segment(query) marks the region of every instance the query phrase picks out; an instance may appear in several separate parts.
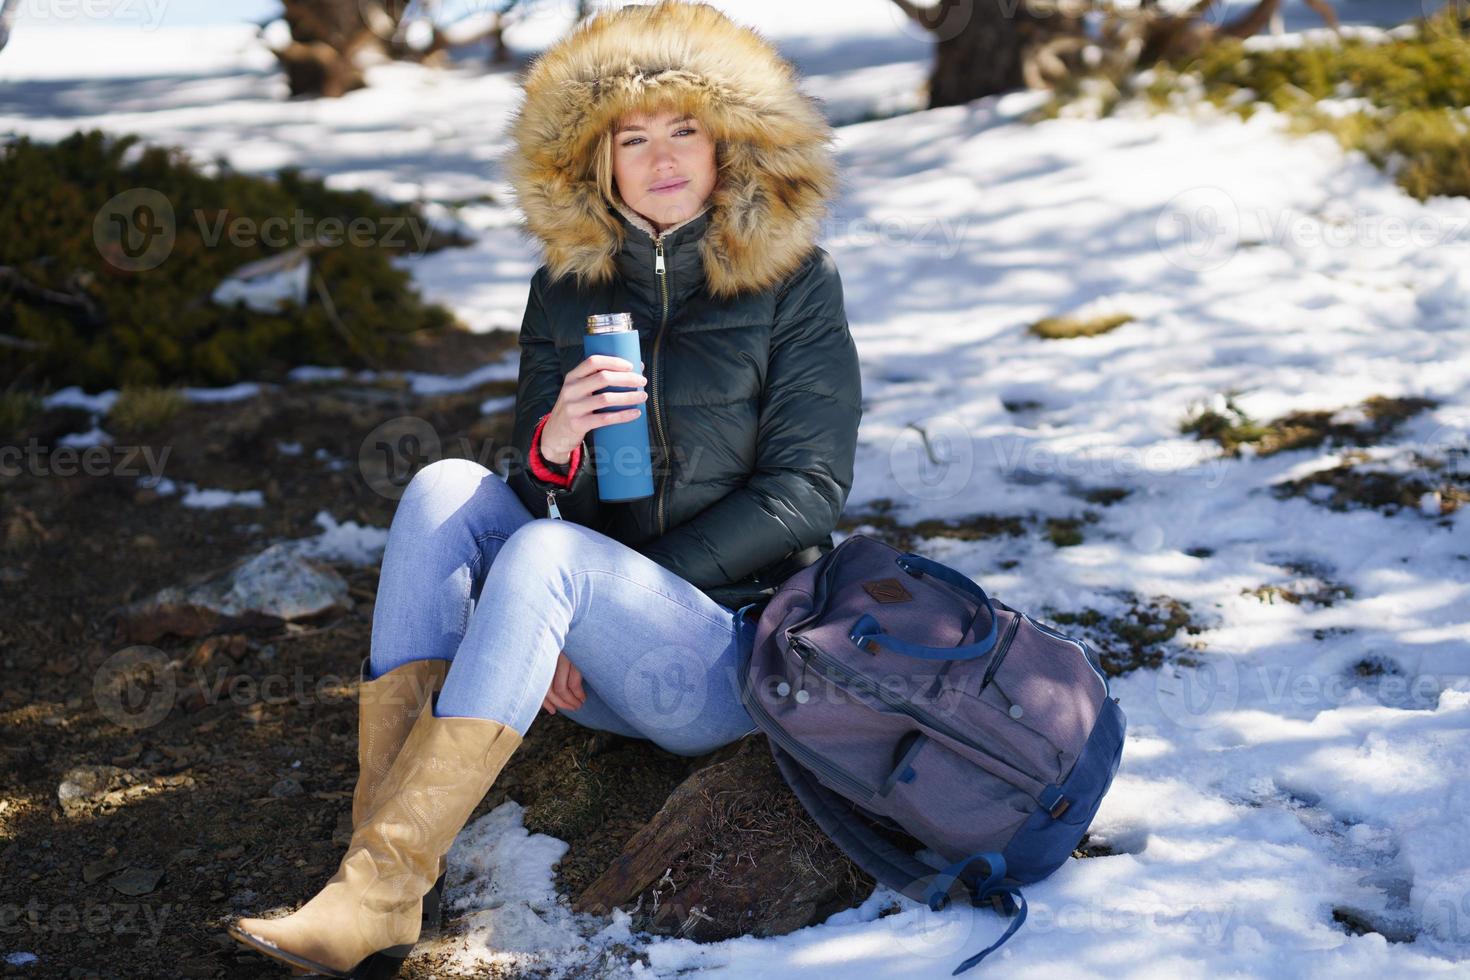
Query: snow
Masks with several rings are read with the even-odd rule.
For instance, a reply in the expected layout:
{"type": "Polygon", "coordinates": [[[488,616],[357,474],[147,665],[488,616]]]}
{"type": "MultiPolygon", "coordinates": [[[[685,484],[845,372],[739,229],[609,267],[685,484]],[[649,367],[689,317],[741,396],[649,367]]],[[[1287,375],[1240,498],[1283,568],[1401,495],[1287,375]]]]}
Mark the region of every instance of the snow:
{"type": "Polygon", "coordinates": [[[373,565],[380,562],[387,538],[387,529],[358,524],[354,521],[339,522],[324,509],[316,514],[314,520],[323,529],[321,533],[311,538],[300,539],[291,543],[303,556],[362,565],[373,565]]]}
{"type": "Polygon", "coordinates": [[[185,491],[179,502],[184,506],[202,509],[216,509],[235,506],[260,507],[264,506],[263,493],[259,490],[234,491],[219,489],[201,489],[192,484],[185,484],[185,491]]]}
{"type": "MultiPolygon", "coordinates": [[[[1226,397],[1259,420],[1297,409],[1353,412],[1368,395],[1433,397],[1440,403],[1365,450],[1376,467],[1406,472],[1419,451],[1465,471],[1470,416],[1470,200],[1409,198],[1383,174],[1324,135],[1293,138],[1271,110],[1245,121],[1186,99],[1168,116],[1125,107],[1105,118],[1022,123],[1034,92],[883,119],[913,104],[930,49],[893,20],[889,0],[846,5],[839,31],[822,4],[723,3],[788,49],[836,120],[866,119],[838,131],[844,191],[823,234],[840,270],[862,364],[865,409],[850,511],[887,498],[903,523],[987,514],[1042,518],[1098,513],[1079,545],[1059,549],[1037,537],[925,541],[922,547],[1019,609],[1123,613],[1134,595],[1187,601],[1204,630],[1188,638],[1195,667],[1169,661],[1112,681],[1130,725],[1122,765],[1091,832],[1116,853],[1070,863],[1027,891],[1029,921],[986,965],[1018,977],[1236,976],[1338,978],[1463,976],[1470,953],[1470,545],[1465,507],[1447,515],[1431,493],[1398,513],[1330,510],[1304,497],[1275,499],[1268,487],[1342,463],[1335,447],[1232,458],[1178,430],[1183,418],[1226,397]],[[1134,319],[1100,336],[1048,342],[1026,332],[1040,317],[1116,313],[1134,319]],[[1354,590],[1329,606],[1260,601],[1249,591],[1322,581],[1354,590]],[[1113,506],[1086,505],[1080,495],[1107,486],[1132,491],[1113,506]],[[1332,919],[1340,906],[1378,930],[1357,936],[1332,919]]],[[[288,102],[269,55],[247,30],[159,28],[134,48],[86,43],[24,23],[0,63],[0,128],[54,139],[82,125],[137,132],[251,172],[302,164],[330,181],[430,202],[476,235],[474,245],[404,260],[419,286],[475,330],[517,329],[537,257],[518,232],[500,167],[515,78],[462,58],[444,72],[390,64],[369,69],[370,87],[339,100],[288,102]]],[[[573,915],[551,882],[565,843],[525,832],[519,805],[509,801],[463,831],[449,857],[457,968],[648,977],[947,977],[957,962],[997,938],[1007,923],[983,909],[929,910],[880,888],[860,906],[788,936],[701,944],[629,933],[626,912],[604,920],[573,915]]],[[[340,560],[375,561],[385,533],[320,513],[310,549],[340,560]]],[[[459,391],[515,376],[515,357],[462,376],[402,375],[419,394],[459,391]]],[[[105,414],[117,394],[66,390],[47,400],[105,414]]],[[[561,29],[551,20],[523,25],[511,39],[523,54],[561,29]]],[[[1338,8],[1380,28],[1396,21],[1367,0],[1338,8]]],[[[303,365],[292,382],[377,376],[303,365]]],[[[1314,15],[1291,3],[1287,25],[1315,29],[1314,15]]]]}

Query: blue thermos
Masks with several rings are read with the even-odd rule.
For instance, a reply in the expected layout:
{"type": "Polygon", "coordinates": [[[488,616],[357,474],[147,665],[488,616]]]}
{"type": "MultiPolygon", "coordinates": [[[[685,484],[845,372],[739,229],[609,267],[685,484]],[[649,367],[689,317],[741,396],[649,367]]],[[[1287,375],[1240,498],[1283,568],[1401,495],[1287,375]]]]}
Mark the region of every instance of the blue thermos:
{"type": "MultiPolygon", "coordinates": [[[[651,400],[640,404],[641,415],[628,421],[600,427],[591,431],[598,484],[599,499],[606,502],[626,501],[650,497],[655,492],[649,444],[647,415],[651,400]]],[[[638,369],[641,359],[639,338],[629,313],[589,315],[584,346],[584,355],[600,354],[621,357],[638,369]]],[[[609,406],[595,411],[600,413],[624,411],[631,406],[609,406]]],[[[609,386],[598,391],[633,391],[632,387],[609,386]]]]}

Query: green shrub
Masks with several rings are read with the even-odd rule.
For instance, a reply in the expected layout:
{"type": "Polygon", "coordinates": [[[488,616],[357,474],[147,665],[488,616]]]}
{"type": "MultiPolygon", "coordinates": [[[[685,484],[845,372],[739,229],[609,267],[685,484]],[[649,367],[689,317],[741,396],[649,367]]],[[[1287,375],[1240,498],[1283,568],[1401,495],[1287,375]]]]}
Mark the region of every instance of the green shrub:
{"type": "Polygon", "coordinates": [[[41,399],[29,391],[12,389],[0,391],[0,439],[7,439],[23,433],[29,423],[41,411],[41,399]]]}
{"type": "MultiPolygon", "coordinates": [[[[384,239],[399,221],[404,229],[428,227],[415,208],[381,203],[365,192],[337,192],[288,168],[272,179],[239,174],[219,160],[217,175],[206,175],[177,149],[138,146],[138,136],[110,137],[94,129],[49,145],[19,138],[0,151],[0,266],[11,270],[0,283],[0,332],[20,342],[0,348],[0,384],[16,381],[35,389],[76,384],[90,390],[128,385],[227,384],[246,378],[271,377],[302,363],[364,367],[388,363],[417,331],[442,329],[454,321],[448,310],[421,302],[407,273],[391,265],[391,257],[418,247],[405,229],[395,242],[384,239]],[[313,285],[306,306],[259,314],[240,304],[228,309],[209,300],[215,287],[241,266],[303,244],[292,222],[296,214],[308,235],[325,218],[372,221],[359,242],[345,235],[311,255],[313,285]],[[109,233],[105,206],[119,193],[147,188],[164,196],[174,211],[174,240],[160,264],[143,270],[128,262],[109,233]],[[273,241],[209,236],[243,218],[256,230],[271,217],[287,221],[273,241]],[[318,275],[332,303],[324,305],[315,284],[318,275]],[[94,221],[104,229],[94,240],[94,221]]],[[[429,238],[425,251],[447,244],[443,236],[429,238]]]]}
{"type": "Polygon", "coordinates": [[[172,419],[185,405],[183,394],[176,389],[131,385],[124,385],[108,414],[109,425],[118,432],[145,432],[158,429],[172,419]]]}
{"type": "Polygon", "coordinates": [[[1459,20],[1453,3],[1422,23],[1417,35],[1376,42],[1350,38],[1289,48],[1252,50],[1246,42],[1234,39],[1217,40],[1187,62],[1150,64],[1148,72],[1114,83],[1103,77],[1081,77],[1058,89],[1054,98],[1034,111],[1032,119],[1041,120],[1079,112],[1106,115],[1123,100],[1137,98],[1162,111],[1199,97],[1248,119],[1260,106],[1269,106],[1289,116],[1296,132],[1331,132],[1346,149],[1359,150],[1419,201],[1434,195],[1470,196],[1470,28],[1459,20]],[[1363,107],[1343,113],[1322,110],[1321,99],[1363,99],[1363,107]]]}

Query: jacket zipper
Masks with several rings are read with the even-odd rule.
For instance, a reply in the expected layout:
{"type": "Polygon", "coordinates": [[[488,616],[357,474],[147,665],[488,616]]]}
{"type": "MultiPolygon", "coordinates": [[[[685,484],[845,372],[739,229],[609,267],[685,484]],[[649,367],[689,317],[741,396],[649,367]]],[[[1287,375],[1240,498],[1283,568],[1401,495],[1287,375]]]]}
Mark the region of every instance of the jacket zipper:
{"type": "Polygon", "coordinates": [[[656,520],[659,535],[666,533],[663,498],[665,477],[669,465],[668,443],[662,427],[657,398],[658,355],[668,315],[668,288],[662,237],[661,233],[654,239],[655,249],[655,274],[659,284],[662,305],[660,322],[652,353],[653,364],[649,376],[649,395],[648,404],[652,407],[655,429],[663,451],[662,463],[665,474],[660,474],[655,497],[656,520]]]}
{"type": "Polygon", "coordinates": [[[560,520],[562,516],[555,500],[555,496],[558,491],[546,490],[546,497],[548,518],[560,520]]]}
{"type": "MultiPolygon", "coordinates": [[[[1042,803],[1018,777],[1022,777],[1045,786],[1052,780],[1019,770],[984,747],[959,733],[940,720],[907,700],[893,695],[880,685],[866,684],[876,697],[885,704],[907,715],[916,721],[993,760],[1000,772],[987,768],[989,772],[1042,803]],[[1014,772],[1017,776],[1006,776],[1014,772]]],[[[800,648],[799,656],[819,675],[847,687],[861,675],[834,658],[830,657],[800,637],[792,637],[793,646],[800,648]]]]}

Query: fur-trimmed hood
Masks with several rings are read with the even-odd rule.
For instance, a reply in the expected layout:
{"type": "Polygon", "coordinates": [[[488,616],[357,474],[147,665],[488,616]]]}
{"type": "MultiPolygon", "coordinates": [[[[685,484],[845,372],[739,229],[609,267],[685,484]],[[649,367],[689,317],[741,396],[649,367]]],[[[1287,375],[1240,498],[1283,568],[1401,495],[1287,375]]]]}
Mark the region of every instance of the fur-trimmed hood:
{"type": "Polygon", "coordinates": [[[580,285],[603,284],[613,277],[626,232],[616,210],[601,196],[594,173],[599,140],[625,112],[679,111],[698,118],[715,139],[719,178],[708,202],[709,221],[698,243],[708,291],[719,298],[773,287],[797,269],[813,247],[838,181],[831,149],[833,134],[815,99],[798,91],[796,70],[767,41],[706,3],[662,0],[654,4],[629,6],[595,15],[534,60],[523,78],[524,100],[511,121],[507,174],[525,217],[525,230],[541,243],[551,280],[573,275],[580,285]]]}

